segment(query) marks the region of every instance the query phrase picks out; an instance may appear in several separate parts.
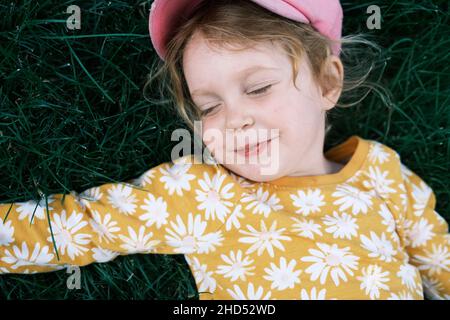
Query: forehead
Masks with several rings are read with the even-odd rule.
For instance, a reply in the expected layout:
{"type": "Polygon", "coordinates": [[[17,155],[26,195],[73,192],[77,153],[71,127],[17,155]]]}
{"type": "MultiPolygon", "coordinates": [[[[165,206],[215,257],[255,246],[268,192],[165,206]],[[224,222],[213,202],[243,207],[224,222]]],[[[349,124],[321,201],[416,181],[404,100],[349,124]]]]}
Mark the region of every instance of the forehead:
{"type": "Polygon", "coordinates": [[[259,44],[243,50],[233,50],[228,47],[217,47],[208,43],[198,32],[190,40],[186,47],[183,58],[183,67],[186,79],[188,83],[194,83],[211,81],[215,77],[219,76],[232,79],[238,78],[248,72],[256,70],[248,69],[252,67],[259,71],[266,71],[266,69],[260,68],[258,70],[257,66],[263,66],[269,71],[272,69],[279,69],[286,68],[286,64],[290,64],[287,56],[279,46],[269,42],[259,44]]]}

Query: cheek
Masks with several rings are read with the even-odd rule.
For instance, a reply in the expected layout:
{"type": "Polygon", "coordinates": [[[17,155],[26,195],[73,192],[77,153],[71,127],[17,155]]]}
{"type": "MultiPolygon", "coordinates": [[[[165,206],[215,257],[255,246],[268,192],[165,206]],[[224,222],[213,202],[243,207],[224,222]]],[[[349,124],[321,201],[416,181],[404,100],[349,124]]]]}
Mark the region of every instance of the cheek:
{"type": "Polygon", "coordinates": [[[219,124],[217,120],[213,119],[206,119],[208,120],[203,120],[202,125],[202,139],[203,141],[210,151],[215,151],[213,150],[221,149],[223,145],[223,137],[222,132],[219,128],[219,124]]]}
{"type": "Polygon", "coordinates": [[[274,113],[276,120],[281,126],[280,130],[283,131],[291,137],[296,143],[300,142],[299,140],[307,138],[319,129],[324,121],[324,116],[316,99],[299,94],[297,94],[290,98],[286,103],[278,112],[274,113]]]}

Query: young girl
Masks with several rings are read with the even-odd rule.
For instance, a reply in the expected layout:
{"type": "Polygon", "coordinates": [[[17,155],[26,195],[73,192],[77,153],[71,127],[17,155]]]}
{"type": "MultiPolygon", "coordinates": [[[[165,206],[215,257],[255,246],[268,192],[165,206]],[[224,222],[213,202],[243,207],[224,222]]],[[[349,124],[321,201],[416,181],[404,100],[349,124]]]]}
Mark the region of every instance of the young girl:
{"type": "Polygon", "coordinates": [[[80,194],[53,195],[40,201],[0,205],[0,273],[29,273],[54,271],[73,265],[83,266],[95,262],[107,262],[120,255],[137,253],[184,254],[195,279],[201,299],[423,299],[425,293],[431,298],[446,299],[450,297],[450,241],[447,222],[435,211],[435,195],[419,177],[402,165],[398,154],[387,146],[354,136],[323,154],[327,111],[335,107],[345,86],[343,65],[339,57],[341,50],[342,10],[338,0],[263,0],[219,1],[155,0],[150,13],[150,33],[155,49],[162,60],[180,114],[192,129],[198,120],[202,127],[202,139],[213,158],[212,163],[200,162],[192,155],[186,155],[150,169],[135,180],[91,188],[80,194]],[[252,134],[263,131],[266,135],[252,134]]]}

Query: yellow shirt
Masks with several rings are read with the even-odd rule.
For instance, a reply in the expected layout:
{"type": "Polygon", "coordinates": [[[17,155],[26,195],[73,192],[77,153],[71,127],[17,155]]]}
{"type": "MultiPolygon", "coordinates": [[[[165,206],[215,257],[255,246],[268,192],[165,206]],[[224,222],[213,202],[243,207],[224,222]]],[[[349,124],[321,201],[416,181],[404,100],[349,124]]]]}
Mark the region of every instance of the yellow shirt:
{"type": "Polygon", "coordinates": [[[432,191],[419,177],[402,165],[397,152],[379,143],[354,136],[327,152],[327,158],[347,164],[336,174],[304,177],[283,177],[268,183],[256,183],[235,175],[222,166],[192,163],[193,156],[189,155],[172,162],[163,163],[147,171],[138,178],[126,182],[105,184],[80,193],[60,194],[48,196],[48,217],[45,200],[0,205],[0,273],[29,273],[54,271],[73,265],[83,266],[95,262],[107,262],[120,255],[138,253],[183,254],[195,279],[201,299],[423,299],[425,291],[432,298],[450,299],[450,240],[447,223],[435,210],[435,197],[432,191]],[[49,227],[50,218],[53,238],[49,227]]]}

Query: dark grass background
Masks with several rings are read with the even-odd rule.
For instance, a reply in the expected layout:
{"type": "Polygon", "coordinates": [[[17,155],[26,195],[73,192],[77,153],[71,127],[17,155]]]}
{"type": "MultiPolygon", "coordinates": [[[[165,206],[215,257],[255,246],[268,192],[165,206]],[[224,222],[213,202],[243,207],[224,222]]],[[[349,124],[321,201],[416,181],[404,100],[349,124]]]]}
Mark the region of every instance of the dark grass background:
{"type": "MultiPolygon", "coordinates": [[[[142,91],[146,77],[157,57],[152,48],[148,34],[148,13],[151,1],[2,1],[0,8],[0,202],[7,203],[38,199],[40,190],[47,194],[77,192],[106,183],[124,181],[136,177],[150,168],[170,159],[170,149],[177,143],[169,141],[172,130],[186,126],[175,117],[169,101],[155,92],[153,102],[144,100],[142,91]],[[75,4],[81,8],[81,30],[66,30],[67,6],[75,4]]],[[[353,134],[380,141],[394,148],[402,156],[403,162],[422,177],[434,190],[437,196],[437,211],[450,221],[450,110],[449,63],[450,33],[447,1],[422,1],[404,0],[354,1],[341,1],[344,9],[344,34],[363,32],[369,34],[382,48],[386,63],[376,72],[378,81],[393,92],[393,100],[389,107],[383,104],[379,96],[372,94],[353,108],[336,110],[332,115],[333,127],[326,146],[334,145],[353,134]],[[380,30],[368,30],[366,26],[366,8],[373,4],[380,6],[383,19],[380,30]]],[[[90,265],[81,269],[81,290],[68,290],[66,284],[68,274],[63,271],[32,275],[0,275],[0,299],[198,299],[195,282],[182,255],[136,255],[119,257],[108,263],[90,265]]]]}

